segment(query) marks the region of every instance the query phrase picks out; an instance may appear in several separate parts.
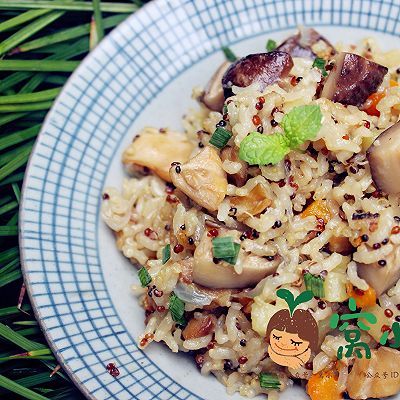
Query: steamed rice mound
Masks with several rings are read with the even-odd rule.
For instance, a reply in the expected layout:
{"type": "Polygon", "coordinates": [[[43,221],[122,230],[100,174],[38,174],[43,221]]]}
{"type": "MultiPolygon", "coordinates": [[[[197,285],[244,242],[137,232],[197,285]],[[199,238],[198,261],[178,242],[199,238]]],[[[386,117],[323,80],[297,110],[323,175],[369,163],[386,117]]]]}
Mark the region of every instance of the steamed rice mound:
{"type": "MultiPolygon", "coordinates": [[[[374,185],[365,152],[376,137],[399,120],[400,86],[390,86],[390,79],[397,81],[396,69],[400,64],[400,52],[381,52],[374,41],[369,39],[358,46],[336,48],[356,53],[390,68],[379,89],[388,92],[377,106],[380,116],[369,115],[356,106],[346,106],[316,96],[321,78],[321,72],[310,59],[293,57],[294,65],[288,77],[278,84],[269,85],[260,93],[255,85],[244,88],[233,87],[234,94],[226,103],[225,116],[200,105],[198,109],[189,111],[183,120],[184,134],[148,127],[139,133],[140,137],[172,134],[177,145],[168,150],[172,158],[184,164],[208,147],[208,142],[219,121],[226,121],[224,128],[233,133],[229,146],[238,148],[245,137],[257,129],[265,134],[279,132],[282,117],[295,107],[308,104],[319,105],[323,116],[322,125],[315,140],[306,142],[275,165],[247,166],[247,178],[242,186],[236,186],[230,179],[223,194],[223,200],[213,212],[197,204],[195,194],[191,198],[163,179],[149,167],[140,170],[148,174],[125,178],[121,189],[106,187],[102,210],[103,219],[115,233],[117,247],[134,265],[145,266],[152,279],[150,287],[133,286],[146,313],[144,330],[139,342],[143,349],[153,341],[165,343],[173,352],[191,352],[202,374],[214,374],[227,388],[229,394],[236,392],[249,397],[265,392],[271,400],[278,398],[278,392],[260,387],[258,376],[261,372],[278,374],[282,391],[300,377],[304,384],[316,373],[329,370],[337,371],[337,392],[346,392],[351,385],[349,374],[355,358],[344,358],[337,364],[336,353],[339,345],[347,345],[341,332],[329,329],[329,316],[345,306],[351,292],[370,293],[373,288],[358,275],[358,265],[375,263],[400,252],[399,217],[399,196],[382,194],[374,185]],[[278,366],[268,357],[266,331],[269,320],[275,312],[287,306],[276,294],[277,288],[286,288],[296,296],[305,290],[304,272],[323,277],[325,294],[322,299],[314,298],[298,308],[310,310],[319,326],[320,344],[318,351],[304,367],[294,370],[278,366]],[[241,246],[237,263],[232,267],[239,276],[248,262],[260,262],[275,271],[248,288],[206,288],[193,282],[194,254],[203,237],[216,234],[233,236],[241,246]],[[268,206],[256,214],[233,207],[232,199],[249,195],[256,188],[268,201],[268,206]],[[171,291],[185,302],[187,327],[177,325],[168,309],[171,291]],[[171,258],[163,265],[163,248],[171,243],[171,258]],[[307,208],[312,204],[324,212],[324,218],[307,208]],[[370,213],[371,218],[353,218],[362,213],[370,213]],[[257,128],[254,124],[254,114],[262,121],[257,128]],[[261,97],[265,100],[262,109],[256,110],[261,97]],[[294,86],[292,77],[300,77],[294,86]]],[[[391,326],[399,312],[396,306],[400,303],[400,283],[379,295],[371,309],[379,315],[376,329],[362,333],[362,339],[373,349],[377,348],[382,324],[391,326]],[[393,312],[389,318],[382,312],[388,309],[393,312]]],[[[243,166],[240,160],[220,159],[222,169],[230,176],[238,173],[243,166]]],[[[129,165],[134,142],[124,153],[124,164],[129,165]]],[[[202,90],[194,88],[194,97],[198,97],[202,90]]],[[[154,151],[163,152],[154,145],[154,151]]],[[[129,169],[136,174],[138,169],[129,169]]]]}

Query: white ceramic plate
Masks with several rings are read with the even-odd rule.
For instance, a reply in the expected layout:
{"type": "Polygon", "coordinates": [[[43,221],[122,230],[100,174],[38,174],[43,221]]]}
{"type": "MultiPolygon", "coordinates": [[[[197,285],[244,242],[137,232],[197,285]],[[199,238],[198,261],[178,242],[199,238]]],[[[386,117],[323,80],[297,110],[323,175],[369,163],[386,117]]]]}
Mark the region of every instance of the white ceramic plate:
{"type": "MultiPolygon", "coordinates": [[[[228,399],[225,388],[213,378],[200,376],[191,359],[171,353],[160,345],[153,345],[144,353],[137,348],[136,339],[143,328],[143,313],[130,291],[130,285],[136,281],[136,272],[127,260],[117,251],[113,236],[100,219],[99,211],[102,188],[109,183],[120,187],[123,176],[120,161],[122,150],[132,139],[133,135],[145,125],[165,126],[180,129],[180,117],[192,104],[190,97],[192,87],[204,84],[223,59],[220,47],[229,44],[238,55],[263,51],[268,38],[280,40],[292,33],[298,24],[316,27],[334,43],[338,41],[353,42],[372,34],[385,48],[400,48],[400,4],[398,0],[316,0],[312,1],[300,0],[214,0],[158,0],[147,5],[112,32],[82,64],[69,81],[47,118],[30,161],[24,184],[20,223],[20,238],[24,275],[35,311],[50,344],[64,368],[86,396],[92,399],[228,399]],[[117,380],[108,374],[105,367],[110,362],[115,362],[121,373],[117,380]]],[[[307,398],[303,391],[298,388],[284,392],[283,399],[307,398]]]]}

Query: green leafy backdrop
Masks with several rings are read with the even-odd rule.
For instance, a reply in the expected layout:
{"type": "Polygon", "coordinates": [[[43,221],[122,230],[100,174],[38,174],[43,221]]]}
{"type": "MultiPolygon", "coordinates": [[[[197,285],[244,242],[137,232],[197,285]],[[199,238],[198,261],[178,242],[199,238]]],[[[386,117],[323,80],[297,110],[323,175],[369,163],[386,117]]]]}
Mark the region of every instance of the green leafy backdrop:
{"type": "Polygon", "coordinates": [[[18,249],[18,212],[22,182],[27,161],[45,116],[69,75],[90,50],[113,28],[141,6],[143,2],[134,0],[85,1],[63,0],[0,0],[0,399],[17,399],[24,398],[36,400],[53,399],[82,399],[81,395],[59,367],[43,336],[35,319],[23,286],[18,249]]]}

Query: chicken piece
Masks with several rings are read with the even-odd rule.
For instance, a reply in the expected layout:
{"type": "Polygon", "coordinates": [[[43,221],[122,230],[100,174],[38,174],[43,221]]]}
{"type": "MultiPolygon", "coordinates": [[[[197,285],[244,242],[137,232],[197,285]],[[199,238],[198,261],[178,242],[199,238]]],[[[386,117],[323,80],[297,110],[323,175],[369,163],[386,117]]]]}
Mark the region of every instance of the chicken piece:
{"type": "Polygon", "coordinates": [[[228,174],[228,181],[238,187],[242,187],[246,183],[248,174],[248,164],[244,161],[239,158],[239,154],[238,149],[233,147],[228,146],[223,148],[221,152],[221,157],[222,161],[228,160],[237,163],[241,163],[241,169],[237,173],[233,174],[228,174]]]}
{"type": "Polygon", "coordinates": [[[194,253],[193,281],[198,284],[210,288],[242,288],[254,286],[262,279],[268,275],[273,274],[276,270],[279,263],[278,256],[273,261],[269,261],[261,257],[253,255],[242,255],[241,263],[244,269],[241,274],[236,273],[234,267],[222,261],[215,263],[213,257],[213,250],[212,239],[205,231],[201,240],[194,253]]]}
{"type": "Polygon", "coordinates": [[[257,82],[257,90],[262,91],[268,86],[288,76],[293,66],[293,60],[289,54],[281,51],[273,51],[266,53],[252,54],[240,59],[232,64],[223,76],[222,83],[225,99],[233,95],[232,86],[245,87],[257,82]]]}
{"type": "Polygon", "coordinates": [[[224,199],[226,194],[228,184],[226,174],[222,167],[222,163],[216,150],[207,146],[185,164],[179,165],[175,165],[170,168],[170,176],[173,184],[183,192],[196,203],[210,211],[216,211],[224,199]]]}
{"type": "Polygon", "coordinates": [[[223,107],[225,99],[222,84],[222,79],[225,73],[232,63],[226,60],[216,71],[208,83],[203,94],[199,99],[205,106],[214,111],[221,111],[223,107]]]}
{"type": "Polygon", "coordinates": [[[268,196],[267,191],[263,185],[258,184],[245,196],[237,196],[230,198],[230,202],[231,206],[237,208],[236,214],[235,215],[238,221],[243,221],[252,216],[255,216],[259,214],[272,204],[272,200],[268,196]]]}
{"type": "Polygon", "coordinates": [[[298,30],[300,31],[297,34],[290,37],[277,47],[276,51],[277,50],[289,53],[293,57],[299,57],[315,59],[317,56],[312,49],[312,46],[321,41],[324,45],[324,54],[319,54],[319,57],[323,55],[327,58],[337,53],[334,47],[326,38],[321,35],[314,29],[306,27],[298,30]]]}
{"type": "Polygon", "coordinates": [[[389,194],[395,194],[400,193],[400,181],[398,178],[400,175],[400,122],[398,122],[387,129],[378,136],[367,151],[367,158],[369,162],[373,180],[377,188],[389,194]]]}
{"type": "Polygon", "coordinates": [[[387,68],[374,62],[355,54],[342,52],[335,57],[335,63],[333,68],[327,78],[320,96],[345,105],[361,106],[371,94],[375,92],[382,82],[384,77],[388,72],[387,68]]]}
{"type": "Polygon", "coordinates": [[[397,394],[400,390],[400,378],[394,378],[391,374],[392,371],[398,371],[398,366],[400,362],[400,351],[385,347],[371,350],[371,358],[367,359],[366,357],[356,358],[352,369],[348,377],[347,384],[347,391],[351,399],[381,398],[397,394]]]}
{"type": "Polygon", "coordinates": [[[360,277],[366,280],[369,285],[376,291],[376,295],[379,296],[395,284],[400,278],[400,246],[398,246],[385,258],[386,264],[383,266],[379,265],[378,262],[371,264],[364,264],[358,263],[357,270],[360,277]]]}
{"type": "Polygon", "coordinates": [[[194,147],[192,143],[188,140],[184,134],[168,131],[164,133],[160,133],[154,129],[147,129],[140,133],[123,153],[122,160],[126,167],[133,169],[138,166],[148,168],[164,180],[171,182],[169,171],[172,162],[177,162],[183,163],[187,162],[194,147]]]}

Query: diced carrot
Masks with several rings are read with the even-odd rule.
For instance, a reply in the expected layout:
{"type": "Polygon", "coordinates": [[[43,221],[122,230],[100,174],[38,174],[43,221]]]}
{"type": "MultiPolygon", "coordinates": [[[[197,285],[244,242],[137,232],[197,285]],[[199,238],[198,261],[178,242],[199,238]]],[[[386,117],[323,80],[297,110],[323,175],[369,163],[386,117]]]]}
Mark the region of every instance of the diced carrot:
{"type": "Polygon", "coordinates": [[[378,92],[374,93],[367,98],[366,105],[367,105],[364,109],[365,112],[370,115],[379,117],[380,116],[380,112],[376,109],[377,104],[386,96],[386,94],[383,90],[383,92],[378,92]]]}
{"type": "MultiPolygon", "coordinates": [[[[383,92],[376,92],[370,95],[367,100],[365,104],[367,105],[364,109],[364,110],[367,114],[380,117],[380,113],[376,108],[377,104],[387,95],[386,91],[381,91],[383,92]]],[[[390,87],[394,87],[399,86],[398,82],[394,80],[389,80],[391,81],[389,83],[390,87]]]]}
{"type": "Polygon", "coordinates": [[[312,375],[307,384],[307,394],[310,396],[311,400],[339,400],[343,399],[342,393],[340,393],[338,386],[338,375],[336,371],[332,370],[323,371],[316,374],[312,375]]]}
{"type": "Polygon", "coordinates": [[[300,214],[302,218],[305,218],[309,216],[314,216],[318,219],[323,219],[325,224],[328,223],[332,216],[331,212],[326,201],[322,200],[317,200],[313,202],[300,214]]]}
{"type": "Polygon", "coordinates": [[[348,283],[347,288],[347,293],[349,297],[353,297],[355,299],[357,307],[359,308],[363,308],[373,306],[376,304],[376,294],[375,290],[371,287],[370,287],[365,291],[359,290],[361,289],[354,288],[354,286],[348,283]]]}

